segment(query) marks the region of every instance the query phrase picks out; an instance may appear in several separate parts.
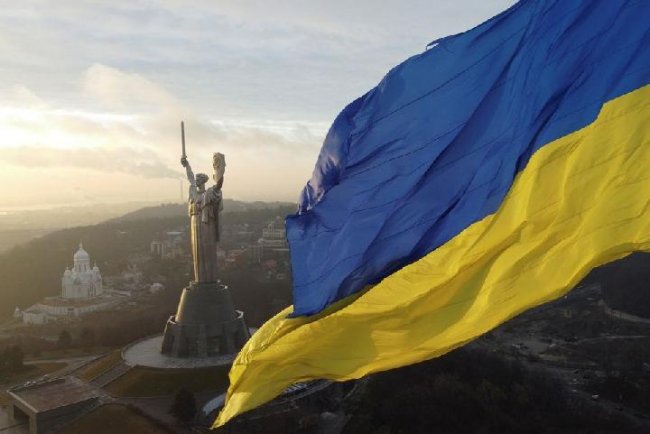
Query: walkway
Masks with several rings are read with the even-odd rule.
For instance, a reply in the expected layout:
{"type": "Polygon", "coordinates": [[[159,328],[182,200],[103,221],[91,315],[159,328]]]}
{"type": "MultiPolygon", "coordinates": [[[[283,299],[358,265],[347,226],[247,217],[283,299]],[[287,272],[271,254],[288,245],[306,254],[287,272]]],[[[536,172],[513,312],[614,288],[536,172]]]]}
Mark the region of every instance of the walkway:
{"type": "Polygon", "coordinates": [[[230,365],[234,359],[236,354],[221,356],[198,358],[182,358],[166,356],[160,353],[163,336],[159,335],[138,341],[126,348],[123,352],[123,358],[126,363],[131,366],[142,366],[160,368],[194,368],[230,365]]]}

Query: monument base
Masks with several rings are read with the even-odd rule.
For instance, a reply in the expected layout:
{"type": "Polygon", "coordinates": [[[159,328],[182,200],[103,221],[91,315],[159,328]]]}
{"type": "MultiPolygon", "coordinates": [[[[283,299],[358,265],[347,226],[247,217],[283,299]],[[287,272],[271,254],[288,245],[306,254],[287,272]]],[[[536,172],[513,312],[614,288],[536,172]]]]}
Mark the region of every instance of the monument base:
{"type": "Polygon", "coordinates": [[[176,314],[170,317],[165,327],[161,351],[163,354],[175,357],[211,357],[232,354],[238,352],[250,336],[248,329],[245,324],[243,312],[235,310],[227,286],[217,283],[199,283],[191,282],[189,287],[183,289],[176,314]]]}

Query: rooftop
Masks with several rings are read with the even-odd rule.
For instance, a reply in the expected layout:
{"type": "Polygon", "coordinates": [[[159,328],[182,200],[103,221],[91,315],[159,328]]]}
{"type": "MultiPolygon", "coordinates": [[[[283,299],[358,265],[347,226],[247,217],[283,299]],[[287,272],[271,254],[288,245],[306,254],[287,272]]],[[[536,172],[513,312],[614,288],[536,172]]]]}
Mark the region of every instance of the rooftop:
{"type": "Polygon", "coordinates": [[[99,391],[81,380],[74,377],[63,377],[51,381],[25,386],[20,386],[9,390],[9,393],[13,398],[21,401],[36,412],[42,412],[96,398],[101,395],[99,391]]]}

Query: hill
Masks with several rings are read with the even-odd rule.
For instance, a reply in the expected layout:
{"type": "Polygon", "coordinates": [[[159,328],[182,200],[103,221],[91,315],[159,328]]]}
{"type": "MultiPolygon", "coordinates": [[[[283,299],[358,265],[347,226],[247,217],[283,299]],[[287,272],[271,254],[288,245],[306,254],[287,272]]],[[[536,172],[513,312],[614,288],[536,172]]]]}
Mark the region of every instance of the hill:
{"type": "Polygon", "coordinates": [[[98,203],[42,209],[10,210],[0,210],[0,254],[10,248],[59,229],[96,224],[125,214],[152,204],[144,202],[127,202],[121,203],[102,204],[98,203]]]}
{"type": "MultiPolygon", "coordinates": [[[[89,251],[93,262],[97,262],[104,276],[120,272],[127,264],[129,255],[148,252],[150,243],[158,233],[189,225],[185,205],[163,205],[128,214],[122,218],[95,225],[77,227],[59,230],[12,248],[0,255],[0,318],[10,315],[15,307],[26,308],[44,297],[60,294],[60,281],[64,268],[71,265],[73,253],[81,239],[84,244],[84,248],[89,251]]],[[[293,211],[293,206],[283,206],[279,207],[267,203],[265,208],[257,204],[251,205],[249,210],[234,211],[226,204],[223,215],[223,225],[229,225],[235,223],[257,223],[270,220],[279,215],[285,215],[293,211]]]]}
{"type": "Polygon", "coordinates": [[[617,262],[601,267],[599,279],[603,289],[604,298],[609,307],[635,315],[650,318],[650,253],[635,253],[617,262]]]}
{"type": "MultiPolygon", "coordinates": [[[[187,217],[187,204],[183,203],[169,203],[155,206],[145,207],[112,219],[107,222],[119,222],[132,221],[155,218],[162,218],[187,217]]],[[[229,199],[224,199],[224,213],[237,212],[244,212],[258,210],[264,210],[283,209],[287,208],[291,209],[295,205],[285,202],[245,202],[229,199]]]]}

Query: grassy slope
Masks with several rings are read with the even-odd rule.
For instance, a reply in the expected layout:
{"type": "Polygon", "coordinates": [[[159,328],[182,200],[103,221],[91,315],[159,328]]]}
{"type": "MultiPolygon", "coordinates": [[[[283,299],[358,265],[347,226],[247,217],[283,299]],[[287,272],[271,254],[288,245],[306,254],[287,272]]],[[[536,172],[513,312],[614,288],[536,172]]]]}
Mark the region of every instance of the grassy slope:
{"type": "Polygon", "coordinates": [[[130,370],[124,375],[107,385],[105,389],[114,396],[123,397],[146,397],[174,395],[182,386],[194,392],[212,391],[219,392],[225,392],[228,386],[228,376],[229,366],[191,369],[179,369],[175,370],[148,368],[138,366],[130,370]]]}
{"type": "Polygon", "coordinates": [[[95,360],[84,367],[76,373],[77,377],[85,381],[89,381],[91,380],[115,366],[121,361],[121,349],[116,349],[108,354],[95,360]]]}

